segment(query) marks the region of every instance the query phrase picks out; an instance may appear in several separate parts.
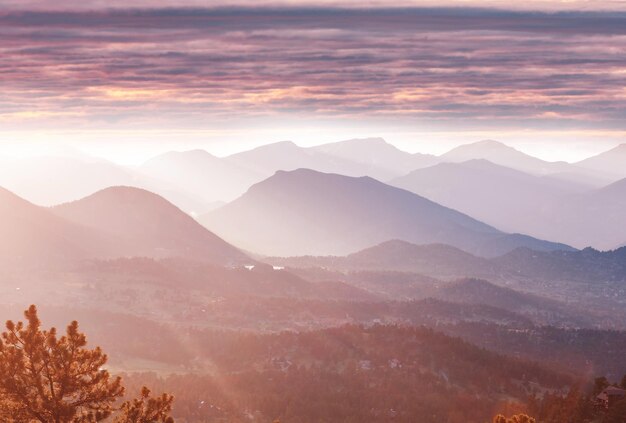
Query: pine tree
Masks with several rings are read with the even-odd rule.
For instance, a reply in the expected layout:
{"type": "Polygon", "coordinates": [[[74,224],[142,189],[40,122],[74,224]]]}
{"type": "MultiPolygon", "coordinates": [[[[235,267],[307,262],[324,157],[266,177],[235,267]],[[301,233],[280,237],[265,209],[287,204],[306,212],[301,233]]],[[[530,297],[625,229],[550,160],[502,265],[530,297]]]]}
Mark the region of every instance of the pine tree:
{"type": "Polygon", "coordinates": [[[597,377],[594,381],[594,385],[593,394],[594,396],[599,394],[610,385],[610,384],[606,377],[602,376],[603,377],[597,377]]]}
{"type": "Polygon", "coordinates": [[[525,414],[517,414],[519,415],[515,415],[508,419],[502,415],[498,415],[493,418],[493,423],[536,423],[535,419],[525,414]]]}
{"type": "MultiPolygon", "coordinates": [[[[8,423],[96,423],[111,417],[115,410],[115,402],[124,395],[124,389],[119,377],[114,378],[103,368],[108,358],[99,347],[88,349],[85,335],[79,332],[76,320],[67,327],[66,334],[59,338],[55,329],[42,330],[36,307],[32,305],[24,314],[28,323],[8,321],[0,339],[0,421],[8,423]]],[[[174,423],[168,415],[174,398],[166,394],[157,398],[150,398],[150,391],[145,387],[139,399],[123,403],[115,423],[174,423]]]]}
{"type": "Polygon", "coordinates": [[[134,400],[125,402],[121,407],[121,415],[114,420],[114,423],[175,423],[169,415],[173,401],[173,396],[167,394],[163,394],[159,397],[154,398],[150,396],[150,389],[143,387],[139,398],[134,400]]]}
{"type": "Polygon", "coordinates": [[[66,335],[58,338],[55,329],[41,330],[36,308],[32,306],[24,313],[29,324],[6,322],[7,331],[3,333],[0,342],[0,392],[4,398],[0,413],[10,415],[15,421],[24,421],[35,420],[43,423],[88,422],[98,422],[111,415],[114,401],[124,393],[120,378],[113,378],[101,367],[107,362],[107,356],[98,348],[91,350],[85,348],[86,336],[78,331],[78,324],[75,320],[67,328],[66,335]]]}

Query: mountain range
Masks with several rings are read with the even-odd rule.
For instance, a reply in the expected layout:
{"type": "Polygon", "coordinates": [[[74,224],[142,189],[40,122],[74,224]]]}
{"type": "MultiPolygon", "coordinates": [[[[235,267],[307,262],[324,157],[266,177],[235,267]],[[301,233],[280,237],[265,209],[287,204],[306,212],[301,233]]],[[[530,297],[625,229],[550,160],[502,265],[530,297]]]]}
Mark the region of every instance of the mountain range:
{"type": "Polygon", "coordinates": [[[453,149],[439,157],[440,162],[458,163],[476,159],[484,159],[500,165],[527,172],[532,174],[543,175],[569,171],[570,165],[565,162],[548,162],[526,154],[514,148],[497,141],[491,140],[485,140],[475,143],[462,145],[453,149]]]}
{"type": "MultiPolygon", "coordinates": [[[[439,158],[435,155],[416,153],[412,154],[401,150],[394,146],[388,143],[383,138],[368,138],[364,139],[355,139],[325,144],[311,148],[311,150],[322,152],[329,155],[353,161],[377,168],[384,169],[388,175],[399,174],[404,174],[416,169],[433,165],[439,162],[439,158]]],[[[379,179],[387,179],[384,176],[381,178],[372,173],[366,175],[379,179]]]]}
{"type": "Polygon", "coordinates": [[[444,243],[484,256],[500,255],[524,245],[539,250],[572,249],[564,245],[540,240],[518,234],[507,234],[468,216],[407,191],[390,186],[369,177],[358,178],[319,172],[307,169],[299,169],[291,172],[281,171],[251,188],[240,198],[200,218],[200,222],[208,228],[236,245],[248,250],[267,255],[338,255],[347,254],[378,243],[393,239],[400,239],[419,244],[444,243]]]}
{"type": "Polygon", "coordinates": [[[202,196],[197,196],[190,190],[160,178],[154,178],[133,168],[115,164],[105,160],[81,155],[71,156],[43,156],[26,159],[4,160],[0,161],[0,186],[35,204],[45,206],[52,206],[79,199],[111,186],[132,186],[146,189],[159,194],[189,213],[195,211],[199,213],[209,211],[213,205],[207,203],[202,196]]]}
{"type": "Polygon", "coordinates": [[[411,273],[449,280],[470,277],[505,283],[517,281],[523,283],[530,281],[536,286],[543,286],[544,282],[557,283],[565,283],[564,287],[576,289],[578,284],[593,284],[599,291],[612,289],[623,290],[622,284],[626,279],[626,247],[611,251],[603,252],[589,248],[578,251],[555,250],[542,252],[526,248],[519,248],[497,257],[488,258],[476,256],[451,246],[439,244],[425,245],[416,245],[402,240],[391,240],[345,256],[332,256],[272,257],[264,259],[267,263],[293,268],[310,269],[318,268],[327,271],[351,272],[358,271],[391,271],[411,273]]]}
{"type": "MultiPolygon", "coordinates": [[[[626,186],[621,169],[625,150],[623,145],[578,163],[548,162],[530,156],[496,141],[483,141],[458,147],[440,156],[406,153],[378,137],[344,141],[305,148],[290,142],[275,143],[221,158],[202,150],[166,153],[151,159],[139,166],[122,166],[103,160],[81,155],[3,161],[0,166],[0,185],[35,204],[49,206],[74,201],[111,186],[135,186],[158,194],[188,214],[208,222],[207,214],[242,196],[251,186],[272,178],[276,171],[292,171],[302,168],[354,177],[367,176],[406,190],[464,214],[502,232],[523,234],[580,248],[591,247],[606,250],[623,246],[626,239],[626,215],[623,211],[626,186]],[[49,188],[62,186],[62,190],[49,188]]],[[[487,247],[481,254],[497,254],[520,245],[519,239],[501,247],[487,247]]],[[[354,251],[398,236],[392,237],[372,237],[369,244],[355,243],[354,251]]],[[[348,253],[353,246],[339,244],[334,253],[348,253]]],[[[362,198],[363,205],[380,202],[373,194],[368,200],[362,198]]],[[[421,237],[409,237],[408,241],[421,242],[421,237]]],[[[323,249],[310,249],[311,253],[323,253],[323,249]]],[[[427,239],[434,241],[447,238],[442,236],[427,239]]],[[[463,246],[476,253],[476,246],[463,246]]],[[[500,242],[508,242],[515,237],[505,237],[500,242]]]]}
{"type": "Polygon", "coordinates": [[[591,245],[603,249],[616,248],[626,236],[626,178],[601,189],[592,189],[574,182],[561,180],[552,176],[537,176],[492,163],[484,159],[456,163],[443,163],[414,171],[405,176],[392,180],[390,184],[405,189],[472,216],[505,231],[523,233],[537,237],[557,240],[581,248],[591,245]]]}
{"type": "Polygon", "coordinates": [[[484,159],[476,159],[458,163],[441,163],[431,167],[416,170],[402,177],[392,180],[390,184],[410,191],[489,223],[504,230],[513,231],[521,231],[526,230],[530,233],[541,233],[541,229],[533,231],[529,230],[542,223],[536,221],[536,210],[548,208],[547,212],[551,212],[555,205],[571,194],[584,191],[584,187],[543,176],[537,176],[493,163],[484,159]]]}
{"type": "MultiPolygon", "coordinates": [[[[204,204],[210,204],[217,201],[231,201],[244,192],[248,187],[264,178],[264,173],[251,170],[245,166],[241,166],[221,159],[203,150],[193,150],[182,152],[171,152],[160,155],[149,160],[139,167],[140,172],[155,179],[164,181],[173,186],[179,187],[192,194],[204,204]]],[[[193,211],[198,214],[207,210],[198,209],[193,211]]]]}
{"type": "MultiPolygon", "coordinates": [[[[277,171],[281,170],[288,171],[303,168],[313,169],[323,172],[339,173],[351,176],[362,176],[369,175],[381,179],[388,179],[395,174],[382,164],[374,164],[364,160],[354,159],[341,154],[337,155],[330,154],[321,148],[303,148],[290,141],[285,141],[262,146],[249,151],[239,153],[223,158],[226,162],[240,166],[263,175],[263,179],[272,175],[277,171]]],[[[373,144],[370,140],[365,140],[362,146],[369,150],[373,144]]]]}
{"type": "Polygon", "coordinates": [[[625,148],[621,146],[578,163],[549,162],[533,157],[497,141],[488,140],[460,146],[440,156],[405,152],[379,138],[362,138],[319,145],[312,147],[301,147],[290,141],[269,144],[225,157],[217,157],[203,150],[173,151],[156,156],[139,166],[123,166],[75,152],[66,156],[45,156],[22,159],[0,160],[0,185],[37,204],[52,205],[81,198],[99,189],[119,185],[131,185],[151,190],[165,196],[187,211],[191,209],[184,203],[195,197],[197,213],[202,211],[198,204],[232,200],[242,194],[249,186],[270,176],[277,171],[307,168],[323,172],[344,174],[350,176],[368,176],[385,181],[405,175],[415,170],[441,163],[457,163],[484,158],[496,164],[536,175],[550,175],[554,178],[576,182],[584,186],[599,188],[626,176],[621,169],[625,148]],[[47,177],[54,182],[63,183],[66,188],[63,193],[41,188],[47,177]]]}

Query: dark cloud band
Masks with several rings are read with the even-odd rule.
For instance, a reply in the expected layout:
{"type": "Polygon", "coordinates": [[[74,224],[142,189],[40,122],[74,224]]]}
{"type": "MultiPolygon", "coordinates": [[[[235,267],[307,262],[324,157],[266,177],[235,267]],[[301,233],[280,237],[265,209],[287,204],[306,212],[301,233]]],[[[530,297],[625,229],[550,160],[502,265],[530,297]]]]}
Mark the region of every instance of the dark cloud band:
{"type": "Polygon", "coordinates": [[[148,125],[155,116],[183,125],[200,125],[208,118],[294,114],[335,116],[393,117],[458,125],[480,124],[537,126],[560,125],[587,127],[626,128],[626,13],[561,12],[557,13],[519,12],[479,9],[395,8],[361,9],[311,8],[252,8],[174,9],[170,8],[81,12],[9,12],[0,14],[0,87],[4,93],[0,101],[0,118],[7,122],[33,116],[51,117],[60,108],[72,119],[84,122],[143,122],[148,125]]]}

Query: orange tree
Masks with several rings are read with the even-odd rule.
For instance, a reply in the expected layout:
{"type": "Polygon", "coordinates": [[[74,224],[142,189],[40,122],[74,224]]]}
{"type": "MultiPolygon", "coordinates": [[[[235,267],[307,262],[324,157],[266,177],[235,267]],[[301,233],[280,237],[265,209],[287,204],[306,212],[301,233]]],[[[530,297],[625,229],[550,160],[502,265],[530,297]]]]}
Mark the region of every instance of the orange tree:
{"type": "Polygon", "coordinates": [[[102,421],[114,415],[116,423],[174,423],[169,414],[173,400],[172,396],[166,394],[152,399],[149,390],[143,389],[140,398],[122,403],[119,408],[114,407],[124,394],[121,378],[112,376],[103,368],[108,358],[99,347],[88,349],[85,335],[78,331],[78,324],[75,320],[68,326],[65,335],[58,337],[55,329],[43,330],[34,304],[24,313],[27,323],[8,321],[0,339],[0,421],[11,423],[94,423],[102,421]]]}

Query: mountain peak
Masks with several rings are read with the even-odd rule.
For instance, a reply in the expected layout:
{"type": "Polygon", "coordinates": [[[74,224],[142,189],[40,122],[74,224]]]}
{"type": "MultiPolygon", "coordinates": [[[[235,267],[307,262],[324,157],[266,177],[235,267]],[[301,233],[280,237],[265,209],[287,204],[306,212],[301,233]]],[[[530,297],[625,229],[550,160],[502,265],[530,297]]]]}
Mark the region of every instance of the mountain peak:
{"type": "Polygon", "coordinates": [[[143,189],[125,186],[117,186],[104,189],[80,200],[54,207],[52,210],[55,214],[81,226],[95,230],[106,235],[116,247],[116,256],[187,257],[223,264],[246,259],[245,255],[198,224],[195,220],[159,195],[143,189]]]}
{"type": "MultiPolygon", "coordinates": [[[[212,230],[244,249],[274,256],[315,255],[345,255],[395,238],[417,244],[443,243],[470,251],[486,251],[488,255],[501,254],[523,241],[516,236],[508,241],[509,236],[488,225],[408,191],[385,184],[369,177],[353,177],[305,169],[277,172],[271,177],[255,185],[239,199],[202,217],[201,221],[212,230]]],[[[538,247],[551,249],[553,244],[537,241],[538,247]]]]}
{"type": "Polygon", "coordinates": [[[291,170],[277,170],[274,175],[259,183],[254,185],[252,189],[260,186],[264,187],[285,188],[285,185],[279,185],[282,184],[297,185],[302,188],[309,187],[309,188],[318,187],[321,185],[345,184],[349,181],[360,181],[383,185],[382,183],[368,176],[355,177],[342,175],[337,173],[329,172],[324,172],[307,168],[299,168],[291,170]]]}
{"type": "Polygon", "coordinates": [[[192,155],[206,156],[217,157],[203,149],[190,149],[192,150],[178,151],[171,151],[165,154],[177,155],[184,156],[194,156],[192,155]]]}
{"type": "Polygon", "coordinates": [[[111,186],[98,191],[82,199],[60,205],[55,207],[61,208],[67,205],[76,203],[97,202],[102,202],[107,203],[113,201],[117,202],[121,201],[128,202],[128,201],[149,203],[159,203],[176,208],[173,204],[170,203],[162,197],[154,193],[144,189],[131,186],[111,186]]]}
{"type": "Polygon", "coordinates": [[[481,146],[485,146],[497,148],[502,148],[513,149],[513,147],[511,147],[499,141],[490,139],[486,139],[474,143],[469,145],[481,146]]]}
{"type": "Polygon", "coordinates": [[[146,161],[142,166],[149,166],[155,163],[164,161],[171,162],[184,162],[188,163],[190,161],[196,162],[201,161],[218,159],[217,157],[205,150],[201,149],[191,149],[193,150],[179,151],[169,151],[154,157],[146,161]]]}
{"type": "MultiPolygon", "coordinates": [[[[447,153],[444,156],[455,151],[485,151],[494,152],[498,151],[507,152],[512,152],[514,151],[523,154],[518,150],[499,141],[489,139],[467,144],[461,145],[451,150],[447,153]]],[[[484,157],[474,157],[477,158],[486,158],[484,157]]]]}
{"type": "Polygon", "coordinates": [[[281,141],[268,144],[257,147],[248,152],[267,150],[268,151],[287,151],[298,150],[302,147],[300,147],[292,141],[288,140],[284,140],[286,141],[281,141]]]}
{"type": "Polygon", "coordinates": [[[592,170],[600,174],[603,174],[615,176],[622,178],[626,177],[626,166],[623,165],[626,163],[626,143],[623,143],[611,149],[576,163],[577,166],[592,170]]]}
{"type": "Polygon", "coordinates": [[[369,137],[367,138],[355,138],[342,141],[325,144],[320,145],[319,147],[326,146],[361,146],[365,145],[374,146],[388,146],[393,148],[397,148],[381,137],[369,137]]]}
{"type": "Polygon", "coordinates": [[[373,138],[359,138],[319,145],[311,148],[311,150],[347,160],[351,160],[365,165],[383,170],[391,176],[399,176],[421,167],[425,167],[434,164],[437,160],[435,156],[418,153],[412,154],[398,148],[394,145],[379,137],[373,138]]]}
{"type": "Polygon", "coordinates": [[[615,157],[617,155],[621,156],[626,153],[626,143],[622,143],[608,150],[583,160],[577,164],[584,164],[588,162],[592,162],[599,159],[615,157]]]}
{"type": "Polygon", "coordinates": [[[0,263],[24,264],[32,268],[45,264],[58,264],[79,259],[84,259],[88,253],[97,253],[101,247],[99,238],[93,236],[90,230],[67,221],[53,214],[50,209],[35,205],[5,189],[0,187],[0,242],[0,263]]]}
{"type": "Polygon", "coordinates": [[[458,162],[463,162],[474,159],[486,159],[498,165],[508,167],[528,173],[539,175],[543,175],[561,172],[570,169],[568,164],[564,162],[548,162],[532,156],[498,141],[492,140],[484,140],[478,142],[459,146],[440,156],[441,161],[458,162]]]}
{"type": "Polygon", "coordinates": [[[189,150],[178,152],[176,151],[170,152],[170,154],[183,157],[205,157],[216,158],[216,156],[203,149],[191,149],[193,150],[189,150]]]}
{"type": "Polygon", "coordinates": [[[439,243],[431,243],[418,245],[414,243],[399,239],[391,239],[352,254],[348,257],[368,257],[384,255],[402,257],[414,257],[419,254],[429,254],[448,255],[474,257],[473,255],[458,248],[447,244],[439,243]]]}
{"type": "Polygon", "coordinates": [[[539,159],[535,159],[516,149],[501,142],[493,140],[483,140],[476,142],[457,146],[441,156],[444,161],[461,162],[476,159],[485,159],[499,164],[497,160],[504,160],[512,158],[521,159],[533,159],[539,161],[539,159]]]}

